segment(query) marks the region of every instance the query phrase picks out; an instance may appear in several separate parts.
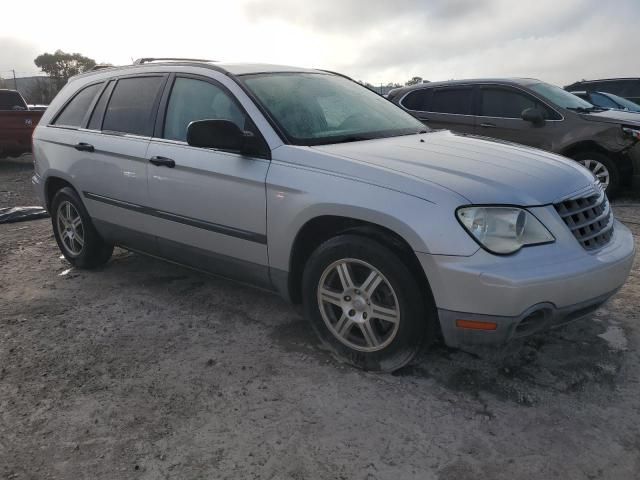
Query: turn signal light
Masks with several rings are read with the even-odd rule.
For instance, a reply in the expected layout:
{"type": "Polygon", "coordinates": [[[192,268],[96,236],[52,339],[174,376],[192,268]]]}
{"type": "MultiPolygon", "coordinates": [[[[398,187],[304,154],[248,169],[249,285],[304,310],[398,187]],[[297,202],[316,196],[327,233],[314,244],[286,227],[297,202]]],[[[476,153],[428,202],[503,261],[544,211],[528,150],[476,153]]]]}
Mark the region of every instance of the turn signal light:
{"type": "Polygon", "coordinates": [[[456,320],[456,326],[459,328],[477,330],[487,330],[492,331],[497,329],[497,323],[491,322],[487,322],[468,320],[462,320],[458,319],[460,320],[456,320]]]}

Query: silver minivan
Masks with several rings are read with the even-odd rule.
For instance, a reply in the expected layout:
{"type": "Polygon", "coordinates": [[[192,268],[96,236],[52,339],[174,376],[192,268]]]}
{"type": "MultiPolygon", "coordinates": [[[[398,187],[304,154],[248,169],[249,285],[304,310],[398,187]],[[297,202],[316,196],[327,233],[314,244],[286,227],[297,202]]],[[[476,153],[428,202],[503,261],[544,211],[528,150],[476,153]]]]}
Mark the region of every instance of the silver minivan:
{"type": "Polygon", "coordinates": [[[35,189],[51,215],[54,234],[62,253],[73,266],[88,268],[106,264],[115,245],[276,291],[291,302],[303,304],[305,315],[323,342],[351,364],[369,370],[392,371],[408,363],[420,349],[441,336],[448,345],[497,344],[587,315],[608,299],[624,283],[635,255],[631,232],[615,220],[602,187],[588,170],[559,156],[539,150],[442,131],[432,132],[402,109],[344,76],[323,71],[280,66],[144,59],[131,66],[104,69],[74,77],[51,104],[34,133],[35,189]]]}

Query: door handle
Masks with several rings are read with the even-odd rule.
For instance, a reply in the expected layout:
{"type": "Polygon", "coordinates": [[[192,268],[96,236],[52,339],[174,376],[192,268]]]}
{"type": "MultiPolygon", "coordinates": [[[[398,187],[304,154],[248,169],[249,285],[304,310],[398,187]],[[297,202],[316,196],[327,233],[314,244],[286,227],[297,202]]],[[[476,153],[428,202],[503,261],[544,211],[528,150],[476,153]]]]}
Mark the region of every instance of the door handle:
{"type": "Polygon", "coordinates": [[[75,149],[79,151],[92,152],[96,151],[95,150],[94,146],[90,144],[84,142],[80,142],[74,146],[75,149]]]}
{"type": "Polygon", "coordinates": [[[479,126],[483,128],[496,128],[496,125],[491,123],[481,123],[479,126]]]}
{"type": "Polygon", "coordinates": [[[165,166],[169,168],[174,168],[175,166],[175,161],[172,159],[164,157],[158,156],[153,156],[149,161],[153,164],[157,166],[165,166]]]}

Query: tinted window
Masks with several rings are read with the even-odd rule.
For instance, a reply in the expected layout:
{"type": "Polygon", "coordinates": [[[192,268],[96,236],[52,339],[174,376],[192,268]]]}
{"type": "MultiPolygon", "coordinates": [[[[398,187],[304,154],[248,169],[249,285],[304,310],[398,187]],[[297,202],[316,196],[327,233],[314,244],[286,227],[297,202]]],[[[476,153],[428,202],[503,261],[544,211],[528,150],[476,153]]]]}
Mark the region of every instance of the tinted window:
{"type": "Polygon", "coordinates": [[[591,103],[598,106],[606,108],[611,108],[616,109],[620,106],[606,96],[598,93],[591,93],[591,103]]]}
{"type": "Polygon", "coordinates": [[[441,113],[472,115],[472,90],[469,86],[465,88],[456,88],[436,89],[433,91],[433,95],[429,111],[441,113]]]}
{"type": "Polygon", "coordinates": [[[234,122],[240,129],[244,130],[246,117],[235,101],[221,88],[208,82],[187,78],[177,78],[173,86],[167,109],[164,132],[164,138],[182,141],[186,141],[187,128],[190,122],[198,120],[211,119],[222,119],[234,122]]]}
{"type": "Polygon", "coordinates": [[[104,117],[103,130],[148,136],[152,135],[154,114],[153,108],[164,79],[163,77],[137,77],[118,80],[110,100],[104,117]]]}
{"type": "Polygon", "coordinates": [[[402,105],[406,108],[411,110],[420,111],[428,111],[427,101],[429,96],[430,89],[420,89],[411,92],[401,101],[402,105]]]}
{"type": "Polygon", "coordinates": [[[102,128],[101,122],[103,117],[112,87],[113,81],[111,81],[108,87],[102,92],[98,101],[95,106],[87,127],[88,129],[97,130],[101,130],[102,128]]]}
{"type": "Polygon", "coordinates": [[[83,89],[70,101],[58,116],[53,124],[58,125],[77,127],[81,126],[83,120],[95,96],[102,87],[103,84],[94,84],[83,89]]]}
{"type": "Polygon", "coordinates": [[[6,110],[23,109],[25,108],[25,104],[18,92],[12,91],[0,91],[0,110],[6,110]]]}
{"type": "Polygon", "coordinates": [[[522,111],[529,108],[536,108],[542,111],[546,119],[555,117],[555,113],[550,110],[544,105],[532,96],[511,89],[499,88],[482,88],[480,115],[490,117],[513,118],[521,118],[522,111]]]}

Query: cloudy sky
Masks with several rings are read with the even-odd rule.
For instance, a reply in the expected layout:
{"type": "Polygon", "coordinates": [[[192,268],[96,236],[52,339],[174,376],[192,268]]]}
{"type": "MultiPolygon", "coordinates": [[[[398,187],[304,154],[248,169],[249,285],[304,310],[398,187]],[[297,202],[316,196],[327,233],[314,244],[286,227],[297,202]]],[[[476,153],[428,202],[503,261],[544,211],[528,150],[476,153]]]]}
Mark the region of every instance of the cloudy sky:
{"type": "Polygon", "coordinates": [[[374,83],[403,82],[416,75],[432,80],[486,76],[528,76],[563,85],[582,78],[640,76],[640,64],[635,43],[640,25],[640,0],[537,0],[530,2],[507,0],[209,0],[154,1],[30,0],[26,2],[3,2],[0,35],[0,76],[9,77],[13,68],[20,76],[38,72],[32,60],[40,53],[60,49],[84,54],[104,63],[126,64],[141,56],[183,56],[209,58],[226,61],[250,61],[288,64],[337,70],[358,79],[374,83]]]}

